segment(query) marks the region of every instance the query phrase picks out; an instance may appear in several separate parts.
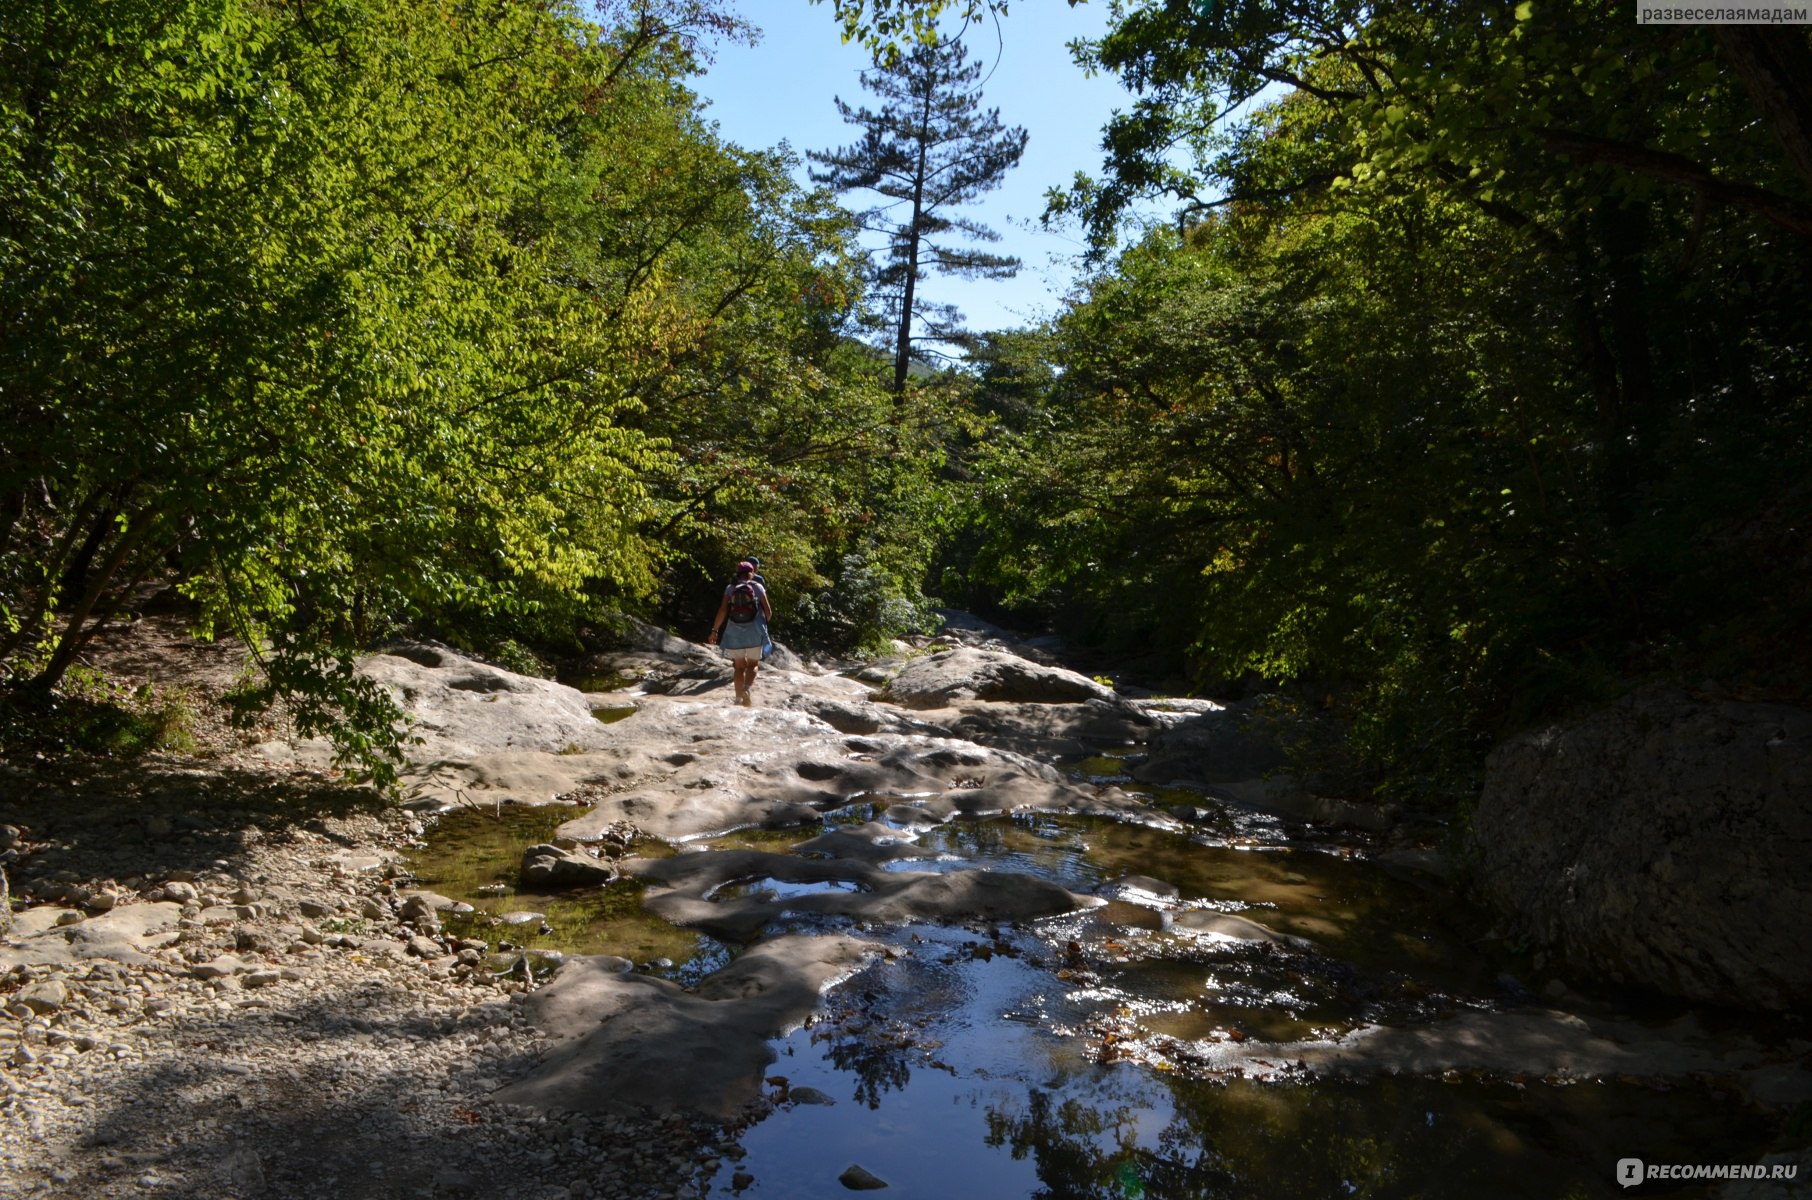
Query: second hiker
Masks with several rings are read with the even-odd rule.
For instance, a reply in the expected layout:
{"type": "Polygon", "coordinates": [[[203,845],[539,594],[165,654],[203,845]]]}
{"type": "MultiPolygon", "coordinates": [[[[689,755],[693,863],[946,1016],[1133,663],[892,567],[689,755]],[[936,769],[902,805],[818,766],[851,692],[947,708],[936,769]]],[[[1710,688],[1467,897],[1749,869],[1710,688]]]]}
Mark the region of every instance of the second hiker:
{"type": "Polygon", "coordinates": [[[746,559],[738,563],[735,579],[726,587],[707,643],[718,645],[734,665],[735,703],[745,707],[752,706],[751,693],[760,661],[770,647],[768,627],[772,615],[771,606],[765,587],[757,581],[755,563],[746,559]]]}

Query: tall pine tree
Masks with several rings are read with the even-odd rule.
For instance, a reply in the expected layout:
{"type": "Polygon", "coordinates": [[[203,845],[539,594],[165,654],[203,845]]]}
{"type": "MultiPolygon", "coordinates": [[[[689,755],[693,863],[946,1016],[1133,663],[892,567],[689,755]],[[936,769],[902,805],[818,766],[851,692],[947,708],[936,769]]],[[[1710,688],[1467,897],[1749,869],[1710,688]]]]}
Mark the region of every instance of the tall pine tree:
{"type": "Polygon", "coordinates": [[[913,340],[948,341],[962,318],[951,305],[927,303],[918,293],[918,284],[929,271],[969,278],[1009,278],[1018,271],[1019,259],[944,240],[956,233],[973,242],[999,242],[998,232],[950,212],[995,188],[1023,154],[1028,137],[1023,127],[1004,128],[997,109],[980,110],[980,62],[968,63],[961,42],[941,41],[916,45],[911,52],[863,73],[862,86],[885,102],[879,112],[835,101],[845,121],[862,129],[862,140],[840,149],[807,155],[826,169],[812,172],[812,178],[841,192],[864,189],[879,193],[887,201],[863,214],[865,227],[885,234],[888,243],[871,275],[888,303],[894,329],[894,392],[904,391],[913,340]],[[926,328],[921,338],[912,335],[915,318],[926,328]]]}

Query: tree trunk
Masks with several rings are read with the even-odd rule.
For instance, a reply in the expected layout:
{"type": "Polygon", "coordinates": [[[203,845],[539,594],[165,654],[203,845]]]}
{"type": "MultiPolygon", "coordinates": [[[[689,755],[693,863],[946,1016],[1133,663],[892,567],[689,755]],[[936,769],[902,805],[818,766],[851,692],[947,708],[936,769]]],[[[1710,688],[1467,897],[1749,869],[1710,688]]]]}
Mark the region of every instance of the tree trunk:
{"type": "Polygon", "coordinates": [[[935,66],[924,79],[914,179],[913,206],[907,232],[908,256],[895,354],[894,393],[897,398],[904,394],[909,369],[911,333],[920,242],[923,198],[927,167],[930,111],[935,82],[935,66]]]}
{"type": "Polygon", "coordinates": [[[110,583],[129,559],[134,550],[142,543],[155,522],[150,516],[141,516],[142,523],[122,533],[99,569],[94,572],[80,600],[69,615],[63,632],[47,665],[28,685],[32,690],[47,693],[56,686],[92,633],[87,624],[105,594],[110,583]]]}
{"type": "Polygon", "coordinates": [[[43,565],[41,579],[16,630],[0,638],[0,662],[9,658],[23,646],[55,604],[59,583],[64,576],[70,557],[101,502],[99,493],[89,496],[84,500],[43,565]]]}

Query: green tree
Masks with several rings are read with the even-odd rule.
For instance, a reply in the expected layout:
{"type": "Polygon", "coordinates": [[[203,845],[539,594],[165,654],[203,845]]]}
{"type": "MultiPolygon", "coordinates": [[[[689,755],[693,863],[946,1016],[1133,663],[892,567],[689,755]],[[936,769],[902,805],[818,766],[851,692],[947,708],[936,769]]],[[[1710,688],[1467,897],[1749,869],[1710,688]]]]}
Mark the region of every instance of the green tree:
{"type": "Polygon", "coordinates": [[[998,109],[980,111],[980,63],[968,63],[961,42],[938,40],[919,44],[892,63],[862,73],[862,84],[884,102],[880,111],[836,101],[844,120],[862,129],[862,140],[840,149],[808,154],[826,169],[812,172],[812,179],[839,191],[872,190],[888,202],[863,214],[866,226],[887,236],[884,260],[871,274],[884,296],[893,328],[893,391],[904,392],[914,341],[948,342],[956,335],[961,317],[951,306],[930,304],[917,294],[920,281],[930,272],[975,278],[1005,278],[1017,272],[1019,260],[944,240],[951,233],[979,242],[998,242],[998,233],[952,212],[996,187],[1024,153],[1026,130],[1001,125],[998,109]],[[926,332],[914,336],[914,322],[921,322],[926,332]]]}
{"type": "Polygon", "coordinates": [[[682,30],[639,4],[615,30],[593,26],[562,6],[432,3],[44,3],[11,8],[0,45],[0,391],[7,413],[0,458],[4,657],[14,692],[51,690],[99,621],[130,600],[138,580],[169,574],[204,604],[204,621],[237,630],[264,659],[263,695],[289,695],[304,729],[334,730],[352,755],[378,766],[400,734],[386,700],[350,672],[351,655],[374,630],[452,605],[499,613],[600,583],[630,594],[652,590],[661,558],[646,534],[670,451],[628,420],[642,407],[636,389],[672,344],[670,293],[573,273],[574,149],[591,132],[631,134],[645,126],[647,80],[688,68],[682,30]]]}

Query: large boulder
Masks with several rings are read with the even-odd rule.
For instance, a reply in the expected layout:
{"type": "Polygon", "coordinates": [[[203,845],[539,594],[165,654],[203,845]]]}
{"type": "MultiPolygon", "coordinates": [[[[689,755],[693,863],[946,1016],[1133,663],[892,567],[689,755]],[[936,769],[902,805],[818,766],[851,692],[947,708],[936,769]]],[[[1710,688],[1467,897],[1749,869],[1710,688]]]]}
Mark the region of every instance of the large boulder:
{"type": "Polygon", "coordinates": [[[358,673],[384,686],[413,718],[412,733],[423,740],[409,751],[415,761],[466,757],[492,752],[529,751],[557,752],[593,748],[609,740],[582,693],[553,681],[526,676],[472,660],[448,648],[431,643],[399,643],[359,661],[358,673]]]}
{"type": "Polygon", "coordinates": [[[912,710],[946,708],[957,702],[978,700],[1029,703],[1064,704],[1113,699],[1114,690],[1074,671],[1039,664],[1004,651],[961,648],[909,660],[886,685],[882,698],[912,710]]]}
{"type": "Polygon", "coordinates": [[[618,875],[612,864],[579,852],[548,844],[530,846],[524,853],[520,875],[523,887],[533,890],[553,890],[604,885],[613,881],[618,875]]]}
{"type": "Polygon", "coordinates": [[[1804,867],[1812,853],[1812,711],[1787,706],[1701,699],[1675,688],[1651,686],[1582,719],[1517,736],[1493,751],[1472,828],[1478,887],[1524,933],[1558,952],[1576,969],[1703,1002],[1772,1010],[1802,1009],[1812,1002],[1812,957],[1804,953],[1812,927],[1812,878],[1804,867]]]}
{"type": "Polygon", "coordinates": [[[1227,707],[1215,706],[1158,731],[1149,740],[1147,758],[1132,772],[1139,781],[1159,785],[1178,783],[1212,786],[1264,779],[1285,766],[1286,757],[1277,740],[1251,727],[1252,714],[1249,704],[1227,707]]]}
{"type": "Polygon", "coordinates": [[[966,702],[958,705],[947,723],[952,735],[982,745],[1028,755],[1057,757],[1083,754],[1132,745],[1149,738],[1161,723],[1136,705],[1117,698],[1109,700],[1095,699],[1079,704],[966,702]]]}

